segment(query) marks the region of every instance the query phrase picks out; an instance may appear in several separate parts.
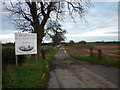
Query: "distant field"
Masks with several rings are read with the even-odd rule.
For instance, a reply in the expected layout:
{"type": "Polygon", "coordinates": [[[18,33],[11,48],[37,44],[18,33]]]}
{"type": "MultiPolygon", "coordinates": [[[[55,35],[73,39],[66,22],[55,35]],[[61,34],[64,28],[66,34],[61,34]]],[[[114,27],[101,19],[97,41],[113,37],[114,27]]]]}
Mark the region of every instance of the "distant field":
{"type": "MultiPolygon", "coordinates": [[[[119,56],[120,49],[119,51],[120,46],[95,46],[95,48],[103,50],[102,51],[102,56],[109,59],[120,60],[120,54],[119,56]]],[[[97,51],[94,52],[97,53],[97,51]]]]}
{"type": "Polygon", "coordinates": [[[86,44],[89,44],[87,45],[96,46],[120,46],[120,43],[98,43],[90,42],[86,44]]]}
{"type": "Polygon", "coordinates": [[[2,48],[16,48],[13,46],[2,46],[2,48]]]}
{"type": "Polygon", "coordinates": [[[90,53],[90,48],[93,48],[93,52],[95,56],[96,54],[96,57],[98,53],[98,49],[102,50],[102,56],[105,58],[109,59],[120,60],[120,55],[119,54],[120,50],[117,48],[120,48],[120,46],[119,46],[116,44],[102,44],[91,43],[87,44],[79,44],[66,47],[69,48],[69,49],[73,55],[80,56],[90,56],[91,52],[90,53]]]}
{"type": "Polygon", "coordinates": [[[110,46],[109,44],[108,46],[104,45],[102,47],[102,44],[97,46],[97,45],[94,44],[95,46],[87,44],[75,44],[71,46],[71,45],[65,47],[66,49],[69,53],[69,54],[75,58],[79,59],[80,60],[87,61],[99,64],[102,64],[115,67],[120,67],[120,56],[119,54],[120,50],[117,48],[120,48],[120,46],[114,45],[110,46]],[[98,50],[99,48],[102,52],[102,57],[100,58],[98,58],[98,50]],[[91,56],[91,53],[90,48],[94,49],[93,50],[93,56],[91,56]]]}

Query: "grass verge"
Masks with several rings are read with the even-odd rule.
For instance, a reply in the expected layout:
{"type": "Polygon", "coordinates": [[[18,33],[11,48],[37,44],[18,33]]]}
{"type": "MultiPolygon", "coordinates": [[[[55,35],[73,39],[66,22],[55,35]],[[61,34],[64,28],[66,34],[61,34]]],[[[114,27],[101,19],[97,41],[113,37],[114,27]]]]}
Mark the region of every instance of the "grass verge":
{"type": "Polygon", "coordinates": [[[107,66],[116,67],[120,68],[120,60],[107,59],[103,57],[101,58],[99,58],[95,56],[81,56],[77,55],[74,51],[73,53],[73,50],[77,51],[80,49],[76,48],[78,49],[72,49],[69,47],[66,48],[67,51],[70,55],[71,56],[79,60],[84,61],[91,62],[97,64],[99,64],[107,66]]]}
{"type": "Polygon", "coordinates": [[[15,67],[17,66],[8,66],[8,67],[7,71],[3,71],[2,76],[2,87],[5,88],[41,88],[45,87],[46,82],[48,79],[48,73],[50,69],[49,64],[49,62],[51,62],[53,58],[53,57],[57,51],[57,49],[53,48],[47,52],[46,55],[46,59],[44,60],[40,59],[42,60],[38,60],[37,64],[34,62],[36,61],[29,58],[25,60],[27,61],[21,66],[15,67]]]}
{"type": "Polygon", "coordinates": [[[75,57],[77,59],[84,61],[92,62],[93,63],[100,64],[108,66],[116,67],[120,67],[120,61],[119,60],[115,60],[109,59],[101,58],[90,56],[72,56],[75,57]]]}

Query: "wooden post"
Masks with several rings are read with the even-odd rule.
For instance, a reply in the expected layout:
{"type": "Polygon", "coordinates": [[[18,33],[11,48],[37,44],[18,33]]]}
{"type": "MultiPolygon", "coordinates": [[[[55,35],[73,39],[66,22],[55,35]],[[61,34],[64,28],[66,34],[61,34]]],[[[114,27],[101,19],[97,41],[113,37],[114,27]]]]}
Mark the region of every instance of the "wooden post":
{"type": "Polygon", "coordinates": [[[37,65],[37,61],[38,57],[37,59],[37,53],[36,56],[36,63],[37,65]]]}
{"type": "Polygon", "coordinates": [[[41,55],[42,59],[45,59],[45,52],[42,48],[41,50],[41,55]]]}
{"type": "Polygon", "coordinates": [[[16,66],[18,66],[18,56],[16,54],[16,66]]]}
{"type": "Polygon", "coordinates": [[[94,49],[90,48],[90,56],[93,56],[93,50],[94,49]]]}
{"type": "Polygon", "coordinates": [[[102,53],[101,49],[98,49],[98,57],[102,58],[100,57],[102,57],[102,53]]]}

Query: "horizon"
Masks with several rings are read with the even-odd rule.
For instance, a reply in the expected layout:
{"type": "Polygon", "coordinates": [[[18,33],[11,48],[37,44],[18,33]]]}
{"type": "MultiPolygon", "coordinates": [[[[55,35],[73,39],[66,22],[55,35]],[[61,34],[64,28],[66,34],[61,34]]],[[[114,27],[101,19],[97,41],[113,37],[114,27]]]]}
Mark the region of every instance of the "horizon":
{"type": "MultiPolygon", "coordinates": [[[[87,43],[120,43],[120,41],[93,41],[89,42],[85,41],[87,43]]],[[[9,42],[2,42],[1,44],[14,43],[16,42],[7,41],[9,42]]],[[[67,42],[63,41],[60,43],[69,43],[71,40],[67,42]]],[[[52,43],[54,42],[42,42],[42,44],[45,43],[49,43],[47,44],[52,43]]],[[[78,43],[82,41],[77,41],[79,42],[75,42],[73,43],[78,43]]]]}

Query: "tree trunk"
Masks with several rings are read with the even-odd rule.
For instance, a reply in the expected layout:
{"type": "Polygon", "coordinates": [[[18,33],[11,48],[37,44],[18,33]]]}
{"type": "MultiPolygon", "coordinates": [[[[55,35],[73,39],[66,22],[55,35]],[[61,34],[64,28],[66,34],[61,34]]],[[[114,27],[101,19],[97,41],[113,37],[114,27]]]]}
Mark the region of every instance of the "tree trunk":
{"type": "Polygon", "coordinates": [[[42,41],[42,40],[44,36],[44,28],[45,24],[47,21],[49,17],[49,15],[45,15],[43,20],[42,20],[41,24],[39,24],[39,20],[38,19],[32,24],[34,28],[34,32],[37,33],[37,58],[40,59],[40,53],[41,47],[40,49],[42,41]]]}
{"type": "Polygon", "coordinates": [[[38,55],[37,53],[37,58],[40,58],[41,54],[40,56],[41,48],[42,40],[44,36],[44,27],[41,25],[39,25],[39,28],[37,34],[37,49],[38,55]]]}
{"type": "Polygon", "coordinates": [[[44,26],[37,24],[35,25],[34,26],[34,33],[37,33],[37,59],[41,59],[40,58],[41,54],[40,56],[41,46],[42,40],[44,36],[44,26]]]}

